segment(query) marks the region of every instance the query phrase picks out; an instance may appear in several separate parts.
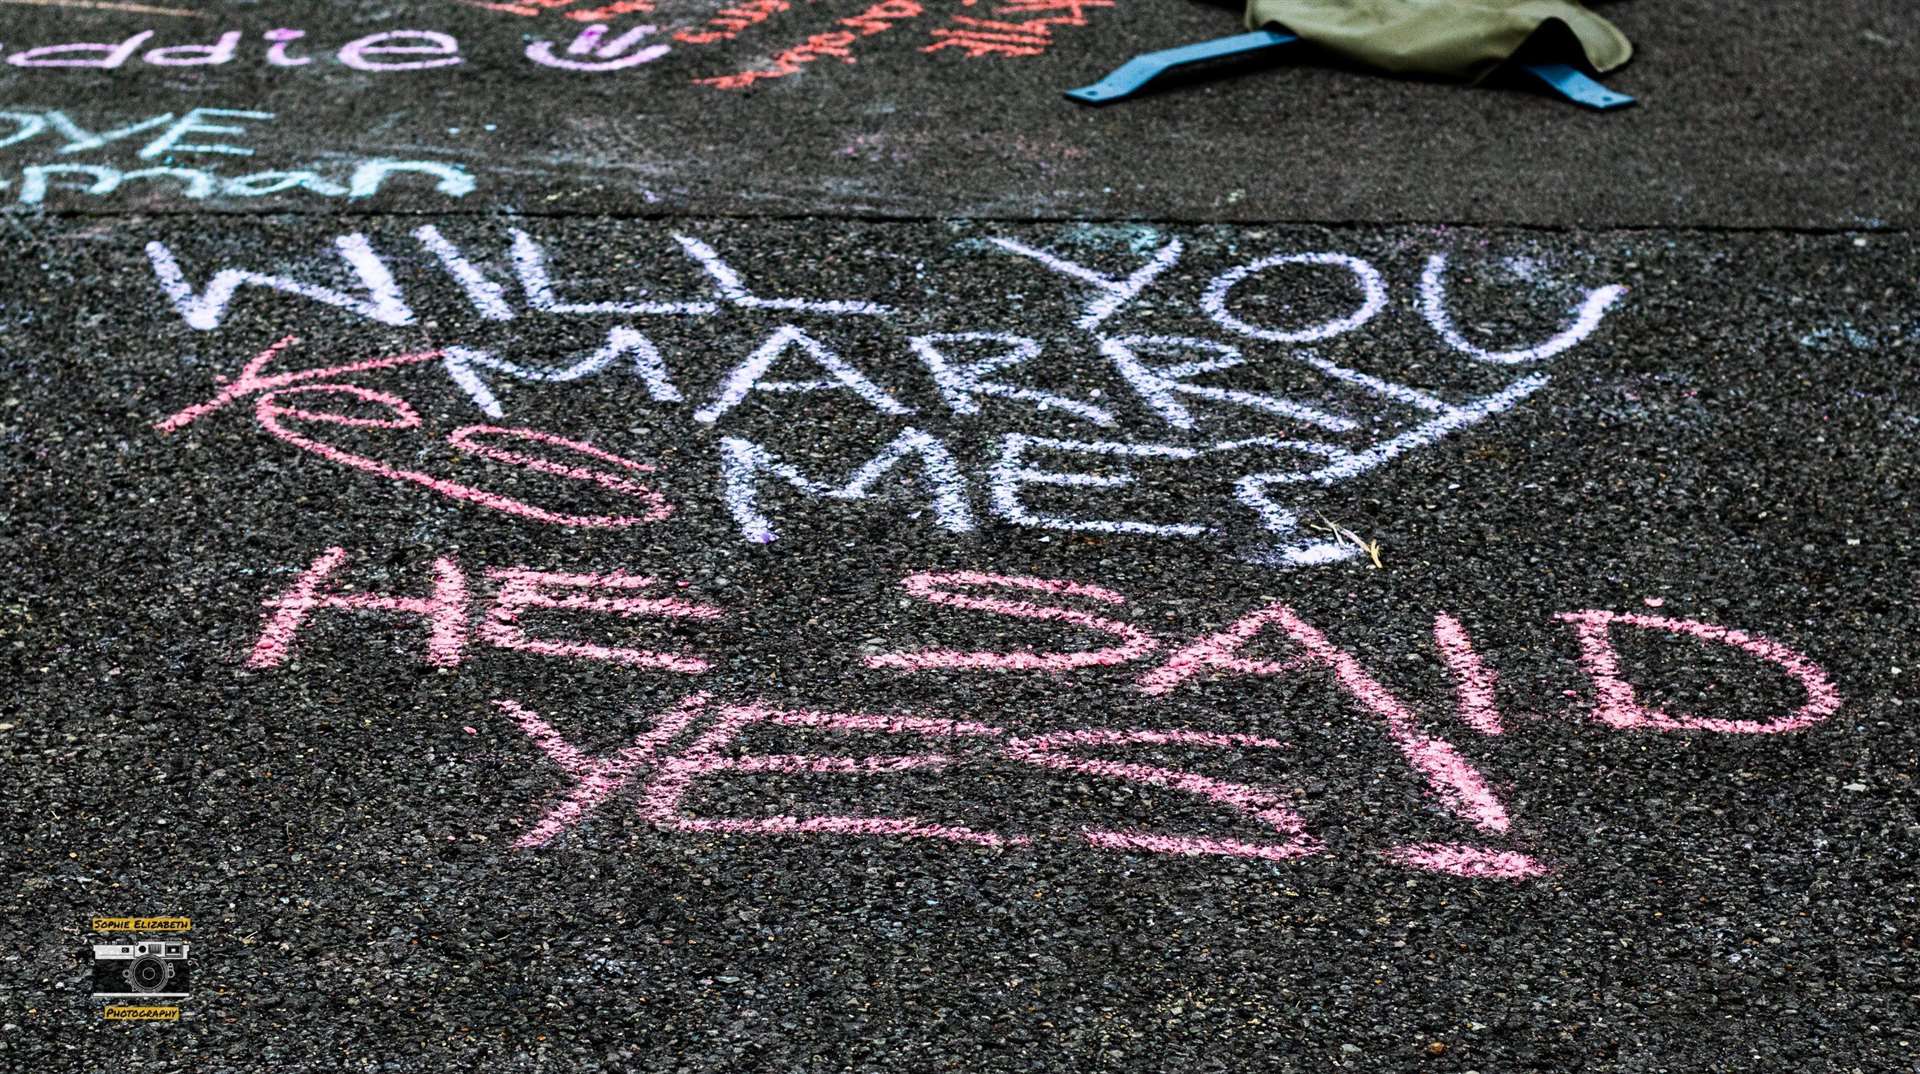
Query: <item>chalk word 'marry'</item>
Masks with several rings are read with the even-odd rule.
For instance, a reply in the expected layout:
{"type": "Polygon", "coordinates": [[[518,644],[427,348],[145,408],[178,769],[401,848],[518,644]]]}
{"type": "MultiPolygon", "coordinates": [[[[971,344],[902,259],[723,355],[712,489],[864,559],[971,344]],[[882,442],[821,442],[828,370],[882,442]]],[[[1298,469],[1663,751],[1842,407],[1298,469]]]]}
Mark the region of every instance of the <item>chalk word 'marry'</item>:
{"type": "MultiPolygon", "coordinates": [[[[1089,379],[1052,390],[1020,383],[1021,372],[1060,358],[1061,342],[1002,331],[907,331],[902,346],[932,382],[945,409],[963,418],[1010,406],[1037,409],[1046,419],[1116,430],[1127,394],[1173,442],[1073,435],[998,434],[986,445],[995,457],[983,466],[989,509],[1000,519],[1025,528],[1188,539],[1225,537],[1247,527],[1192,521],[1083,517],[1033,503],[1034,487],[1067,488],[1092,496],[1138,482],[1133,469],[1157,463],[1219,474],[1218,456],[1254,459],[1226,490],[1259,528],[1257,562],[1286,567],[1326,564],[1354,555],[1354,547],[1304,535],[1292,498],[1298,486],[1336,486],[1513,408],[1549,383],[1546,373],[1530,372],[1466,401],[1379,377],[1295,348],[1357,332],[1388,308],[1388,284],[1376,266],[1351,254],[1277,252],[1214,273],[1197,304],[1226,338],[1128,334],[1104,326],[1179,263],[1184,243],[1169,240],[1130,273],[1110,274],[1007,238],[994,246],[1075,283],[1081,341],[1063,344],[1105,364],[1123,394],[1109,403],[1089,379]],[[1251,316],[1249,293],[1289,266],[1351,279],[1355,305],[1302,325],[1251,316]],[[1302,366],[1328,379],[1318,391],[1294,395],[1207,383],[1251,365],[1255,347],[1266,361],[1302,366]],[[1253,436],[1207,435],[1206,426],[1248,412],[1279,429],[1253,436]],[[1414,420],[1404,426],[1366,414],[1384,405],[1414,420]]],[[[801,470],[789,447],[731,435],[718,443],[724,500],[744,540],[765,543],[779,538],[760,495],[773,480],[813,499],[863,500],[889,471],[910,462],[922,469],[933,525],[955,534],[977,528],[967,481],[951,438],[931,429],[897,389],[855,363],[815,320],[933,321],[942,313],[874,301],[771,295],[753,288],[708,242],[687,233],[669,237],[709,280],[706,291],[597,300],[562,292],[546,249],[528,233],[513,228],[506,258],[528,311],[547,315],[619,317],[599,349],[551,363],[462,346],[265,377],[254,366],[212,399],[158,423],[175,429],[252,392],[297,379],[436,362],[488,418],[504,417],[503,380],[554,385],[621,370],[632,373],[654,404],[687,404],[695,423],[715,425],[749,400],[839,392],[902,424],[843,476],[801,470]],[[690,401],[668,359],[640,326],[645,318],[704,318],[735,311],[780,314],[781,319],[707,391],[704,404],[690,401]],[[775,377],[774,368],[810,364],[810,377],[775,377]]],[[[169,244],[154,240],[146,251],[162,289],[188,325],[202,331],[219,329],[242,289],[271,289],[394,327],[416,323],[414,307],[388,261],[357,232],[334,241],[359,287],[341,288],[285,274],[221,267],[197,287],[169,244]]],[[[1586,289],[1565,326],[1534,345],[1497,349],[1473,341],[1454,324],[1447,302],[1447,254],[1434,253],[1419,278],[1419,310],[1444,351],[1493,368],[1535,364],[1560,355],[1590,336],[1625,291],[1619,284],[1586,289]]],[[[482,321],[517,320],[513,290],[491,269],[430,225],[413,235],[482,321]]],[[[820,420],[825,410],[810,405],[805,420],[820,420]]]]}

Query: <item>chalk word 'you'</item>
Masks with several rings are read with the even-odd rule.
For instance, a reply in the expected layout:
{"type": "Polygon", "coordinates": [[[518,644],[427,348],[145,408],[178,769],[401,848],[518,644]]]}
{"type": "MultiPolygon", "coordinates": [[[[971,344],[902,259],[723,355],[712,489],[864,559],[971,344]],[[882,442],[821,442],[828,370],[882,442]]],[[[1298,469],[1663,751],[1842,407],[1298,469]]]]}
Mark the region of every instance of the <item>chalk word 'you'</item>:
{"type": "Polygon", "coordinates": [[[56,188],[98,197],[112,195],[134,180],[176,182],[179,196],[195,200],[216,196],[251,199],[294,189],[327,197],[366,198],[378,193],[393,176],[410,173],[429,177],[438,193],[459,198],[475,189],[474,178],[460,165],[437,161],[365,160],[335,180],[311,170],[271,170],[233,176],[221,175],[208,164],[254,157],[255,148],[241,143],[253,125],[273,122],[274,113],[250,110],[197,107],[182,114],[162,113],[119,125],[103,124],[90,130],[60,110],[0,110],[0,149],[39,154],[41,162],[23,166],[16,178],[0,178],[0,189],[15,187],[19,205],[41,205],[56,188]],[[110,155],[120,150],[128,159],[110,166],[87,154],[110,155]],[[192,158],[192,167],[182,166],[182,158],[192,158]]]}
{"type": "MultiPolygon", "coordinates": [[[[1148,829],[1085,829],[1066,838],[1113,852],[1284,860],[1324,850],[1278,788],[1223,780],[1196,772],[1099,756],[1141,747],[1231,751],[1288,750],[1291,744],[1268,736],[1167,729],[1076,728],[1023,738],[995,725],[907,715],[781,710],[757,704],[708,706],[705,695],[693,695],[613,753],[595,759],[533,711],[510,699],[496,704],[574,783],[518,840],[521,848],[547,845],[634,782],[642,816],[671,830],[763,835],[854,835],[923,838],[982,846],[1034,846],[1032,835],[1005,835],[905,816],[830,814],[717,818],[690,813],[685,796],[695,781],[727,774],[878,775],[953,770],[971,761],[992,760],[1190,794],[1265,832],[1259,840],[1148,829]],[[891,736],[912,739],[918,751],[875,755],[758,753],[746,748],[745,735],[759,725],[833,735],[891,736]]],[[[865,668],[901,675],[1066,674],[1137,667],[1132,688],[1150,698],[1165,698],[1193,681],[1321,674],[1383,733],[1424,788],[1435,811],[1481,840],[1400,844],[1381,852],[1398,864],[1466,877],[1528,879],[1547,871],[1533,856],[1498,842],[1511,836],[1507,801],[1464,751],[1436,732],[1354,656],[1282,602],[1254,609],[1223,629],[1182,640],[1160,638],[1123,618],[1128,598],[1113,589],[1062,579],[953,571],[911,575],[900,583],[909,595],[978,623],[980,614],[1059,625],[1063,639],[1095,635],[1101,647],[1040,650],[911,649],[864,655],[865,668]],[[1264,635],[1290,659],[1251,659],[1242,653],[1264,635]]],[[[365,613],[414,619],[426,625],[425,663],[461,668],[475,642],[509,652],[698,676],[713,666],[698,652],[648,650],[565,638],[565,615],[725,623],[727,610],[690,595],[687,584],[619,571],[592,574],[545,571],[523,566],[487,568],[484,576],[498,587],[476,622],[469,575],[454,556],[439,556],[425,592],[394,594],[351,589],[341,583],[349,554],[335,547],[318,555],[290,586],[265,600],[266,619],[246,663],[257,670],[285,667],[298,637],[321,612],[365,629],[365,613]],[[539,615],[544,631],[532,633],[527,613],[539,615]]],[[[1573,628],[1591,690],[1591,722],[1614,730],[1765,735],[1802,731],[1831,717],[1842,701],[1823,668],[1785,644],[1747,632],[1684,619],[1584,609],[1555,616],[1573,628]],[[1796,710],[1759,719],[1669,713],[1646,704],[1624,669],[1612,635],[1623,628],[1731,650],[1795,683],[1804,699],[1796,710]]],[[[1482,737],[1504,735],[1496,671],[1478,652],[1461,620],[1443,611],[1433,621],[1433,642],[1455,687],[1455,722],[1482,737]]],[[[734,629],[730,646],[765,633],[734,629]]]]}
{"type": "MultiPolygon", "coordinates": [[[[1110,466],[1184,465],[1217,472],[1220,462],[1265,451],[1301,458],[1305,465],[1243,473],[1233,480],[1233,497],[1261,530],[1283,541],[1267,559],[1282,566],[1326,563],[1353,555],[1351,545],[1298,537],[1298,516],[1275,492],[1346,482],[1511,408],[1549,383],[1545,373],[1525,372],[1497,391],[1461,402],[1334,363],[1302,347],[1360,330],[1387,307],[1388,286],[1380,271],[1363,259],[1336,253],[1275,253],[1215,273],[1197,303],[1221,337],[1108,334],[1103,325],[1144,294],[1182,255],[1182,242],[1170,240],[1128,276],[1110,275],[1012,240],[999,239],[998,250],[1074,281],[1089,292],[1072,324],[1084,335],[1079,348],[1096,357],[1127,395],[1110,403],[1090,388],[1076,394],[1020,384],[1017,369],[1034,366],[1045,348],[1039,339],[1006,331],[920,332],[904,339],[907,362],[924,370],[944,409],[956,419],[980,414],[986,406],[1033,409],[1061,435],[1000,434],[984,471],[989,509],[1005,523],[1039,529],[1188,539],[1220,535],[1218,528],[1195,522],[1100,518],[1047,513],[1028,506],[1028,488],[1043,486],[1093,496],[1134,482],[1130,472],[1096,474],[1046,466],[1041,457],[1096,457],[1110,466]],[[1284,327],[1247,320],[1234,304],[1262,274],[1288,265],[1346,276],[1357,294],[1354,308],[1313,324],[1284,327]],[[1245,365],[1254,346],[1326,378],[1326,393],[1408,414],[1411,424],[1396,429],[1324,402],[1217,386],[1201,379],[1245,365]],[[1282,427],[1285,434],[1203,440],[1202,409],[1230,409],[1282,427]],[[1125,412],[1170,439],[1131,439],[1116,434],[1125,412]]],[[[671,237],[707,278],[707,291],[622,301],[562,297],[543,245],[514,228],[506,257],[522,299],[431,224],[412,234],[481,320],[511,322],[525,313],[618,319],[601,347],[557,365],[518,362],[486,349],[456,346],[269,375],[267,368],[293,338],[262,352],[212,398],[156,423],[169,432],[252,395],[260,426],[279,440],[364,471],[534,520],[554,521],[441,479],[348,452],[310,436],[315,424],[414,430],[419,412],[398,395],[345,383],[343,378],[411,366],[438,365],[489,419],[505,416],[500,381],[552,386],[622,369],[659,408],[687,407],[695,424],[715,427],[746,400],[822,394],[851,401],[900,422],[898,433],[842,477],[806,473],[774,448],[739,435],[718,441],[723,499],[745,540],[768,543],[778,535],[759,498],[762,484],[776,479],[808,499],[863,500],[886,474],[905,463],[918,465],[935,526],[953,534],[977,528],[971,484],[948,438],[928,429],[895,389],[848,359],[830,334],[836,321],[924,322],[927,318],[878,301],[771,295],[755,287],[711,245],[690,234],[671,237]],[[692,393],[644,328],[649,319],[715,318],[735,310],[787,318],[705,390],[692,393]],[[388,419],[363,419],[314,407],[325,396],[388,407],[388,419]],[[809,379],[774,379],[776,365],[809,366],[809,379]]],[[[146,250],[161,287],[184,322],[198,331],[218,330],[243,287],[280,292],[386,325],[413,325],[416,315],[399,280],[365,235],[336,238],[334,247],[360,285],[358,292],[249,269],[220,268],[197,287],[171,246],[151,241],[146,250]]],[[[1419,279],[1419,311],[1443,348],[1474,363],[1500,368],[1539,364],[1574,347],[1593,333],[1626,289],[1615,284],[1588,290],[1559,332],[1531,346],[1491,351],[1457,329],[1447,309],[1446,254],[1433,254],[1419,279]]],[[[616,470],[550,471],[574,479],[614,480],[638,463],[592,446],[616,470]]],[[[523,429],[517,434],[573,443],[550,432],[523,429]]]]}
{"type": "MultiPolygon", "coordinates": [[[[239,59],[248,36],[240,31],[226,31],[208,44],[174,44],[153,48],[155,31],[147,30],[114,42],[74,42],[25,48],[6,55],[5,63],[15,68],[113,70],[129,64],[164,69],[222,66],[239,59]]],[[[635,26],[615,36],[604,23],[585,27],[565,45],[543,39],[531,39],[522,52],[528,62],[551,69],[589,73],[624,70],[659,59],[672,50],[668,44],[643,44],[658,31],[654,25],[635,26]]],[[[404,29],[369,34],[345,43],[332,53],[333,62],[352,70],[379,74],[438,70],[464,63],[457,38],[444,32],[404,29]]],[[[305,30],[275,27],[262,33],[258,61],[269,69],[280,70],[310,66],[316,60],[304,44],[305,30]]]]}

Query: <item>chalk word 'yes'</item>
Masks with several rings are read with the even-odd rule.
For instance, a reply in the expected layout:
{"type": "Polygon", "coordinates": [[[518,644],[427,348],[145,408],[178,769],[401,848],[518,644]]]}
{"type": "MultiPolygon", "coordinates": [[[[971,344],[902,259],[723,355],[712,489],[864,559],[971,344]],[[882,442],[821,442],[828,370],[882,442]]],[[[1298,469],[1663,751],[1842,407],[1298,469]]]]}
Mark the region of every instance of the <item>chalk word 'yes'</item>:
{"type": "MultiPolygon", "coordinates": [[[[691,781],[717,771],[864,774],[943,768],[959,763],[952,751],[854,758],[790,755],[751,764],[721,752],[755,723],[987,743],[1002,760],[1192,792],[1266,825],[1284,840],[1259,843],[1128,831],[1087,832],[1086,841],[1109,850],[1282,859],[1318,853],[1319,845],[1273,792],[1183,772],[1073,755],[1072,750],[1143,744],[1281,750],[1286,744],[1253,736],[1174,731],[1067,730],[1023,741],[989,725],[907,717],[776,711],[754,706],[724,708],[718,723],[675,760],[662,751],[687,732],[703,699],[691,699],[610,759],[590,760],[537,716],[511,701],[500,704],[577,783],[573,791],[529,830],[520,845],[541,846],[580,820],[644,766],[658,771],[642,798],[642,813],[656,823],[684,830],[767,834],[832,833],[936,838],[988,846],[1029,844],[1031,840],[920,822],[916,818],[776,817],[719,821],[689,818],[679,808],[691,781]]],[[[1593,683],[1593,722],[1617,730],[1775,734],[1804,730],[1828,718],[1842,702],[1825,671],[1807,657],[1771,639],[1692,620],[1588,610],[1557,615],[1576,630],[1581,668],[1593,683]],[[1777,669],[1799,685],[1806,700],[1792,713],[1761,720],[1672,714],[1647,706],[1624,675],[1612,633],[1623,626],[1728,647],[1777,669]]],[[[266,619],[247,663],[258,670],[285,666],[297,636],[317,612],[411,616],[427,624],[426,662],[448,668],[464,664],[470,634],[498,649],[699,676],[712,666],[697,654],[636,649],[526,633],[524,611],[658,619],[724,620],[722,608],[660,591],[666,581],[620,572],[585,574],[512,567],[486,570],[500,588],[473,631],[467,575],[452,555],[436,559],[432,588],[421,597],[345,590],[335,581],[348,555],[336,547],[321,553],[290,587],[265,601],[266,619]]],[[[1507,806],[1493,785],[1454,743],[1425,729],[1416,713],[1359,661],[1282,602],[1255,609],[1221,630],[1166,644],[1159,664],[1135,677],[1135,690],[1158,699],[1199,678],[1284,676],[1317,670],[1381,727],[1438,807],[1485,836],[1501,836],[1512,827],[1507,806]],[[1248,659],[1241,652],[1268,631],[1280,637],[1293,655],[1286,661],[1248,659]]],[[[1064,580],[957,571],[909,575],[902,587],[927,603],[1105,635],[1105,648],[1051,651],[918,650],[866,655],[866,667],[903,673],[1065,673],[1124,666],[1163,649],[1163,640],[1112,616],[1127,597],[1104,587],[1064,580]],[[1090,602],[1109,609],[1092,614],[1074,605],[1090,602]]],[[[1436,615],[1433,638],[1456,689],[1456,720],[1484,736],[1506,731],[1495,698],[1497,679],[1456,617],[1436,615]]],[[[1542,871],[1527,855],[1469,844],[1398,846],[1387,856],[1404,864],[1462,875],[1526,878],[1542,871]]]]}

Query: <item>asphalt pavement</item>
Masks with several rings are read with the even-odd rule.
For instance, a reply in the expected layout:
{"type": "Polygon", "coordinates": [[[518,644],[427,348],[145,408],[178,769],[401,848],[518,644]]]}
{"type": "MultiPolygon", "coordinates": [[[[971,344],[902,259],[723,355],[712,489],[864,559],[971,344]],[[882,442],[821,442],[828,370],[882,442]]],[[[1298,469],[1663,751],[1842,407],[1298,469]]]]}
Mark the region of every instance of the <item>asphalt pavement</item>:
{"type": "Polygon", "coordinates": [[[2,1071],[1063,1071],[1895,1072],[1920,1070],[1913,526],[1920,406],[1911,21],[1899,4],[1856,0],[1819,13],[1625,0],[1600,6],[1640,51],[1609,83],[1642,103],[1593,115],[1503,78],[1472,86],[1379,77],[1306,56],[1237,70],[1094,111],[1059,97],[1140,51],[1235,32],[1232,9],[1077,0],[169,4],[0,2],[0,520],[0,759],[2,1071]],[[174,998],[100,998],[94,944],[184,939],[174,998]],[[101,919],[186,917],[185,933],[101,919]]]}

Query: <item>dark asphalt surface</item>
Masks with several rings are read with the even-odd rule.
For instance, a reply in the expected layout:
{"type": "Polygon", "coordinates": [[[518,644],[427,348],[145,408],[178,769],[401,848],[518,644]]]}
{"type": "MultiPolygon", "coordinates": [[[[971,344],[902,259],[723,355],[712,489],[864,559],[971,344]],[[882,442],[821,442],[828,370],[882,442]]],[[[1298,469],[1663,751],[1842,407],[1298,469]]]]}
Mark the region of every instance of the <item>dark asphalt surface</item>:
{"type": "MultiPolygon", "coordinates": [[[[158,30],[149,48],[251,34],[228,65],[93,72],[4,67],[16,144],[0,145],[0,358],[3,679],[0,1070],[36,1071],[1912,1071],[1920,1068],[1913,506],[1920,432],[1920,256],[1911,231],[1912,31],[1894,4],[1840,4],[1810,41],[1784,12],[1638,2],[1605,5],[1643,52],[1613,83],[1648,100],[1625,115],[1588,117],[1536,96],[1289,67],[1089,114],[1054,96],[1141,48],[1232,29],[1232,15],[1197,7],[1091,9],[1039,57],[917,52],[966,8],[933,9],[743,95],[688,80],[754,68],[863,7],[818,3],[614,73],[531,72],[520,49],[577,33],[561,12],[433,4],[235,5],[214,16],[0,7],[5,51],[158,30]],[[94,915],[191,915],[193,993],[178,1024],[109,1024],[88,994],[94,915]],[[260,32],[277,26],[330,45],[397,27],[454,34],[466,63],[412,74],[264,65],[260,32]],[[1648,710],[1766,727],[1836,691],[1838,706],[1782,734],[1608,726],[1619,701],[1564,614],[1591,609],[1736,633],[1613,626],[1615,672],[1648,710]],[[419,616],[324,607],[277,636],[262,608],[337,547],[339,591],[422,598],[457,570],[467,597],[432,642],[419,616]],[[1276,604],[1291,608],[1237,652],[1277,675],[1203,669],[1161,694],[1140,685],[1190,643],[1276,604]],[[1088,653],[1133,640],[1126,659],[1066,670],[892,669],[869,660],[913,650],[1088,653]],[[1108,594],[950,585],[944,592],[1075,611],[1050,622],[923,600],[901,584],[928,571],[1067,580],[1108,594]],[[609,615],[608,603],[514,609],[512,568],[598,578],[598,591],[547,578],[550,597],[673,598],[718,616],[609,615]],[[696,771],[703,736],[747,707],[895,717],[896,723],[752,725],[696,771]],[[1435,624],[1454,616],[1496,680],[1490,708],[1465,702],[1435,624]],[[1096,287],[1007,248],[1011,241],[1121,281],[1162,252],[1169,267],[1104,314],[1096,287]],[[907,818],[957,838],[767,830],[766,817],[907,818]],[[587,766],[627,750],[628,775],[530,847],[587,766]],[[1034,357],[979,376],[1028,396],[964,396],[933,374],[1010,352],[1017,336],[1034,357]],[[1441,844],[1529,874],[1471,877],[1412,867],[1395,855],[1441,844]],[[373,160],[437,161],[446,171],[349,198],[353,172],[373,160]],[[88,148],[86,138],[201,106],[272,114],[201,118],[243,133],[145,128],[88,148]],[[1247,361],[1187,378],[1241,397],[1181,392],[1138,371],[1223,356],[1247,361]],[[1420,762],[1485,780],[1479,813],[1429,785],[1420,762]],[[241,367],[291,335],[258,376],[434,354],[260,387],[241,367]],[[636,745],[696,693],[710,700],[647,761],[636,745]],[[705,660],[698,674],[594,659],[634,648],[705,660]],[[919,452],[851,487],[858,468],[912,428],[919,452]],[[814,486],[728,479],[756,451],[814,486]],[[757,390],[727,394],[749,356],[784,338],[757,390]],[[581,528],[551,519],[643,516],[664,502],[667,519],[581,528]],[[1285,555],[1328,542],[1344,559],[1290,567],[1285,555]],[[221,269],[258,275],[216,302],[221,269]]],[[[663,6],[613,23],[695,29],[714,12],[663,6]]]]}

